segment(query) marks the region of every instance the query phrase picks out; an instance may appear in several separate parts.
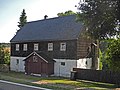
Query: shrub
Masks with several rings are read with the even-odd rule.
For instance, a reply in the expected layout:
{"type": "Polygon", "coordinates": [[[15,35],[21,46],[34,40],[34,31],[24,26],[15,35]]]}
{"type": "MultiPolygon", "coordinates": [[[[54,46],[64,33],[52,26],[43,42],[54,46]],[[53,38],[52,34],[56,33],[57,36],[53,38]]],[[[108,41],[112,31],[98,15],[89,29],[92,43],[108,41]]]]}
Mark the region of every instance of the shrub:
{"type": "Polygon", "coordinates": [[[114,71],[120,71],[120,39],[115,40],[117,39],[111,39],[113,40],[109,40],[108,45],[106,52],[106,59],[108,66],[108,68],[114,71]]]}

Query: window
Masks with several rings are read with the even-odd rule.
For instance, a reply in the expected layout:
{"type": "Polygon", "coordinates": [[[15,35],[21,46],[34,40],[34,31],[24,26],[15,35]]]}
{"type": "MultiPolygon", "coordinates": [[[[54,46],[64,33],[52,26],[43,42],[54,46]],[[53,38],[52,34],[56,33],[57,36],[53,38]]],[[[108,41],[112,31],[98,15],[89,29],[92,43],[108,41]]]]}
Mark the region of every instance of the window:
{"type": "Polygon", "coordinates": [[[33,62],[38,62],[37,57],[38,56],[33,56],[33,62]]]}
{"type": "Polygon", "coordinates": [[[23,51],[27,51],[27,44],[23,44],[23,51]]]}
{"type": "Polygon", "coordinates": [[[19,51],[19,44],[16,44],[16,51],[19,51]]]}
{"type": "Polygon", "coordinates": [[[65,66],[65,62],[61,62],[61,65],[64,66],[65,66]]]}
{"type": "Polygon", "coordinates": [[[38,44],[34,44],[34,50],[37,51],[38,49],[38,44]]]}
{"type": "Polygon", "coordinates": [[[53,51],[53,43],[48,43],[48,51],[53,51]]]}
{"type": "Polygon", "coordinates": [[[60,51],[66,51],[66,43],[60,43],[60,51]]]}
{"type": "Polygon", "coordinates": [[[19,63],[19,59],[16,59],[16,65],[20,64],[19,63]]]}

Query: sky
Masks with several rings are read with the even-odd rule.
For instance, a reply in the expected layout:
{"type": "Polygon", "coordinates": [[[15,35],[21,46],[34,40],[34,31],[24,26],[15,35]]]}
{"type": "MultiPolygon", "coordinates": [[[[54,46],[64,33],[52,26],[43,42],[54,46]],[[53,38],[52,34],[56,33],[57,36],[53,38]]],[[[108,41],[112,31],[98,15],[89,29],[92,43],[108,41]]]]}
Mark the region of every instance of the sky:
{"type": "Polygon", "coordinates": [[[23,9],[25,9],[26,14],[27,18],[27,20],[28,22],[33,21],[44,19],[44,15],[46,15],[49,17],[47,18],[52,18],[57,17],[57,13],[64,12],[70,10],[75,11],[73,12],[77,12],[77,8],[75,6],[76,4],[77,6],[80,0],[0,0],[0,43],[9,43],[10,41],[16,33],[16,32],[19,28],[17,27],[19,20],[19,18],[23,9]]]}

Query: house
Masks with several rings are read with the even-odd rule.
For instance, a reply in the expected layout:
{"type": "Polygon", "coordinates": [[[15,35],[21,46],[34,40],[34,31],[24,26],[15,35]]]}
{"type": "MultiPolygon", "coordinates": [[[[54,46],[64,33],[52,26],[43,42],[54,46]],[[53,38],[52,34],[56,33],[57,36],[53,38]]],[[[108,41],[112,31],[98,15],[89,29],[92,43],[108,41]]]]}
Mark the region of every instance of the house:
{"type": "Polygon", "coordinates": [[[82,35],[82,33],[85,29],[82,23],[80,22],[76,22],[76,16],[72,15],[68,16],[66,16],[53,18],[40,20],[36,21],[29,22],[20,30],[17,33],[11,40],[11,53],[10,68],[12,71],[16,71],[25,72],[29,74],[33,73],[38,74],[45,74],[50,75],[54,74],[56,76],[62,76],[69,77],[70,75],[70,71],[75,67],[88,69],[92,67],[92,62],[91,58],[86,58],[86,57],[88,53],[87,49],[91,44],[92,40],[87,38],[82,35]]]}

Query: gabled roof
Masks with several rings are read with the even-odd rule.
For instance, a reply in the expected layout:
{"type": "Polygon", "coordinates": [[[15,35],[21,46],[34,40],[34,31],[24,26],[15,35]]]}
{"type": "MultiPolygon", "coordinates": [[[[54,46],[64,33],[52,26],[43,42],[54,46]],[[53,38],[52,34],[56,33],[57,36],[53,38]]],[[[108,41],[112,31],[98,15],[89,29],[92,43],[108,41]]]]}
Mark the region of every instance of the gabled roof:
{"type": "Polygon", "coordinates": [[[33,52],[27,56],[24,60],[25,62],[30,56],[35,55],[36,55],[47,63],[51,63],[56,62],[54,60],[46,55],[42,52],[37,51],[35,52],[36,51],[33,52]]]}
{"type": "Polygon", "coordinates": [[[76,21],[76,17],[75,15],[72,15],[68,16],[58,17],[54,18],[41,20],[37,21],[29,22],[21,29],[17,32],[17,33],[11,40],[11,42],[28,42],[43,41],[47,41],[62,40],[70,40],[77,39],[79,37],[81,29],[82,30],[83,30],[83,26],[82,23],[76,21]]]}

